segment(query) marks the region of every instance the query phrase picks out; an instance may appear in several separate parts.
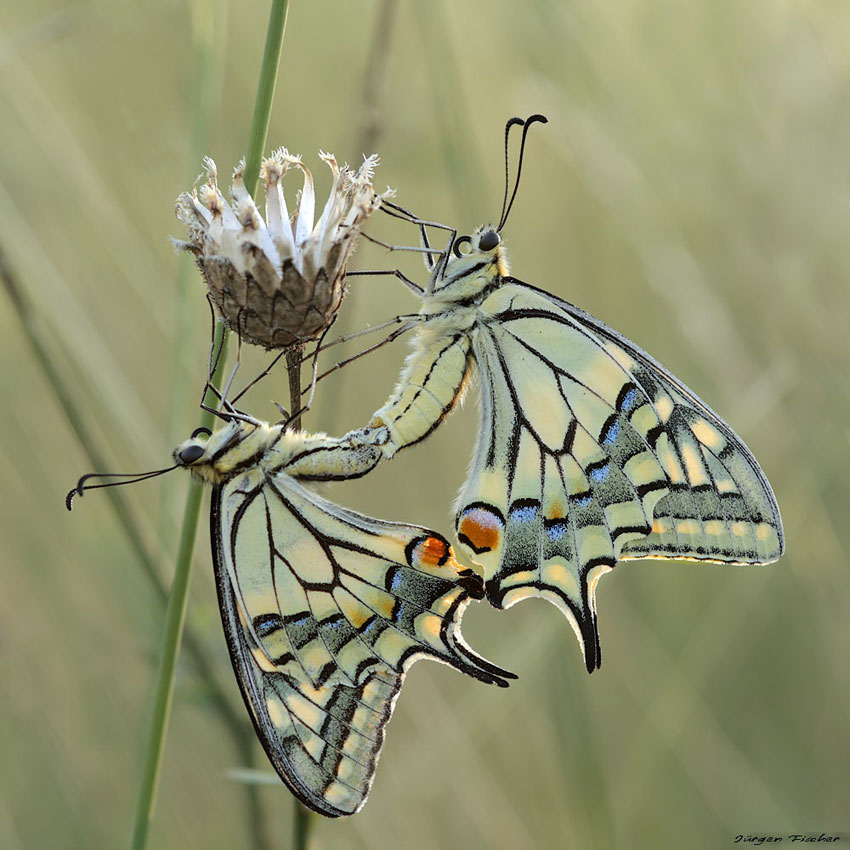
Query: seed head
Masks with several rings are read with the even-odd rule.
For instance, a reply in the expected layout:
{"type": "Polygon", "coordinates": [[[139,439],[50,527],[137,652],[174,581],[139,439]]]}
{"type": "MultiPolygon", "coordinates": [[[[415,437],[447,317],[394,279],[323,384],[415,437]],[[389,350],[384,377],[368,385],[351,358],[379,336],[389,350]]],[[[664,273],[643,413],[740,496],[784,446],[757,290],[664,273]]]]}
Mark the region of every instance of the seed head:
{"type": "Polygon", "coordinates": [[[332,171],[333,185],[323,210],[315,224],[315,193],[312,175],[299,159],[282,147],[262,163],[261,174],[265,195],[265,221],[243,183],[244,160],[233,173],[230,203],[224,198],[217,185],[217,169],[211,158],[204,159],[205,173],[200,176],[191,193],[184,193],[177,199],[176,216],[189,228],[187,241],[174,240],[178,248],[192,252],[208,286],[210,296],[225,326],[241,334],[243,340],[273,350],[316,339],[335,318],[343,297],[346,266],[365,221],[379,208],[383,196],[375,193],[371,181],[378,157],[368,156],[357,171],[338,166],[333,154],[318,153],[332,171]],[[303,173],[304,182],[291,215],[288,210],[282,186],[287,171],[294,167],[303,173]]]}

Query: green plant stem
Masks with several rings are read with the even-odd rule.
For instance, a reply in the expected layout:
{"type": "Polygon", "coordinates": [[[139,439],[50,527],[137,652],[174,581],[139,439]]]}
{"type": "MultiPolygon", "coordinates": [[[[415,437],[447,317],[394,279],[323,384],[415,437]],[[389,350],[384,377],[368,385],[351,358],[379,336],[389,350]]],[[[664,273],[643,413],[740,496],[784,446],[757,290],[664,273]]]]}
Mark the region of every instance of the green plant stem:
{"type": "MultiPolygon", "coordinates": [[[[217,60],[225,53],[228,5],[226,0],[189,0],[193,53],[194,79],[191,85],[192,117],[188,157],[187,180],[193,181],[209,144],[212,120],[219,103],[225,64],[217,60]]],[[[183,403],[189,393],[193,397],[195,390],[183,365],[190,353],[195,341],[193,316],[198,305],[197,270],[189,256],[185,253],[180,259],[176,284],[175,327],[171,392],[168,409],[167,436],[176,441],[185,428],[183,403]]],[[[266,821],[257,786],[246,782],[243,786],[246,828],[253,850],[266,850],[270,846],[266,821]]],[[[242,713],[238,714],[230,702],[224,702],[237,721],[231,730],[239,759],[248,767],[253,767],[255,753],[253,728],[242,713]]],[[[178,513],[177,493],[170,492],[160,501],[159,536],[164,546],[170,548],[175,539],[172,518],[178,513]]],[[[187,629],[185,637],[187,648],[192,652],[192,635],[187,629]]],[[[164,605],[169,597],[163,587],[162,595],[164,605]]]]}
{"type": "MultiPolygon", "coordinates": [[[[174,677],[185,616],[191,567],[203,492],[201,484],[192,480],[187,494],[172,590],[166,613],[154,700],[134,818],[132,850],[144,850],[152,817],[165,738],[173,695],[174,677]]],[[[246,186],[255,194],[259,173],[260,158],[265,145],[288,8],[287,0],[273,0],[252,123],[245,175],[246,186]]],[[[221,346],[221,353],[211,383],[218,388],[226,357],[226,333],[222,324],[218,322],[215,333],[214,350],[221,346]]],[[[214,417],[206,410],[201,417],[201,427],[211,427],[214,417]]],[[[216,402],[208,391],[206,402],[213,407],[216,402]]]]}
{"type": "Polygon", "coordinates": [[[286,363],[290,395],[290,413],[291,419],[290,424],[293,430],[300,430],[302,426],[302,415],[298,412],[302,406],[301,385],[301,365],[304,345],[297,343],[286,350],[286,363]]]}
{"type": "Polygon", "coordinates": [[[294,850],[308,850],[311,843],[310,841],[316,821],[316,814],[303,805],[299,801],[295,800],[295,811],[293,835],[293,844],[294,850]]]}
{"type": "Polygon", "coordinates": [[[267,34],[250,133],[244,176],[245,185],[252,196],[256,196],[261,161],[266,143],[270,117],[282,47],[288,10],[288,0],[273,0],[268,23],[267,34]]]}
{"type": "MultiPolygon", "coordinates": [[[[187,494],[180,536],[174,577],[165,616],[156,685],[138,796],[136,805],[131,845],[134,850],[141,850],[145,847],[154,809],[159,772],[173,697],[174,678],[185,619],[192,560],[203,494],[203,485],[193,478],[190,482],[187,494]]],[[[220,322],[216,327],[214,351],[221,347],[221,355],[210,383],[219,388],[226,355],[227,340],[224,327],[220,322]]],[[[210,428],[214,423],[214,416],[205,410],[200,417],[200,426],[210,428]]],[[[204,402],[211,405],[216,401],[209,390],[204,402]]]]}

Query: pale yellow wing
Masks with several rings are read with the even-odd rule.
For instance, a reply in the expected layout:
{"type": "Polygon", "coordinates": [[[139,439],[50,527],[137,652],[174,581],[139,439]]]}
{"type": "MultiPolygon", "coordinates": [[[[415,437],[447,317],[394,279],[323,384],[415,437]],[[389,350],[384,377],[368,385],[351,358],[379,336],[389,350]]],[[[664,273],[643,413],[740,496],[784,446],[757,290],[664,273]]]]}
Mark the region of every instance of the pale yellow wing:
{"type": "Polygon", "coordinates": [[[484,596],[481,578],[456,564],[447,540],[425,528],[371,519],[327,502],[281,470],[271,476],[254,466],[214,489],[212,527],[215,544],[214,560],[225,629],[240,688],[263,745],[282,779],[306,805],[330,817],[351,814],[362,806],[369,791],[387,723],[407,669],[419,658],[436,659],[483,681],[504,686],[513,676],[474,654],[460,635],[460,619],[469,599],[484,596]]]}
{"type": "Polygon", "coordinates": [[[781,556],[783,541],[779,510],[766,478],[744,443],[699,399],[635,345],[575,307],[518,282],[507,282],[482,304],[486,317],[472,333],[473,353],[480,372],[482,395],[482,426],[469,477],[458,501],[457,528],[460,542],[484,568],[488,598],[498,607],[507,607],[528,596],[542,596],[557,605],[570,620],[583,647],[589,671],[600,665],[595,599],[596,581],[619,560],[643,557],[681,557],[729,563],[767,563],[781,556]]]}

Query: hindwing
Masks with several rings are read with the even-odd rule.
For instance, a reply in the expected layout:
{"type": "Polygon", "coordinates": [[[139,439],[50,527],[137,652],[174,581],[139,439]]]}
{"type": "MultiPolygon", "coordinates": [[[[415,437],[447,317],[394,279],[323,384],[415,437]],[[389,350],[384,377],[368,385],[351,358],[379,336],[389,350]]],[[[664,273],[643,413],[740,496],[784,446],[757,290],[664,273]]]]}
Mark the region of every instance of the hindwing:
{"type": "Polygon", "coordinates": [[[363,805],[371,784],[384,733],[408,667],[420,658],[433,658],[486,682],[504,686],[512,675],[474,654],[460,635],[460,619],[469,599],[483,596],[481,578],[457,565],[447,540],[424,528],[372,519],[329,503],[283,472],[270,475],[254,466],[216,487],[213,497],[212,525],[215,569],[225,631],[240,687],[261,740],[280,777],[307,806],[330,817],[354,813],[363,805]]]}
{"type": "Polygon", "coordinates": [[[471,334],[481,382],[482,423],[470,474],[459,498],[456,519],[459,542],[484,569],[488,599],[499,608],[533,595],[551,600],[568,616],[583,647],[589,671],[600,665],[595,605],[595,583],[620,560],[648,557],[687,558],[728,563],[767,563],[780,557],[784,545],[778,508],[768,482],[745,444],[702,401],[637,346],[579,309],[517,281],[507,281],[481,305],[484,318],[471,334]]]}

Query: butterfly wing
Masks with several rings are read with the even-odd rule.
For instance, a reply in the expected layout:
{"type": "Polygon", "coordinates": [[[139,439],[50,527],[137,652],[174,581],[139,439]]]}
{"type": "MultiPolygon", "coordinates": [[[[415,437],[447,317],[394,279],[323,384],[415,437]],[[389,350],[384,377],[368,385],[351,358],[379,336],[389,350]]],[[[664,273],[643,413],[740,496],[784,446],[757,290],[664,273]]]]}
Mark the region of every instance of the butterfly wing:
{"type": "Polygon", "coordinates": [[[384,733],[408,667],[422,657],[444,662],[483,681],[504,686],[511,675],[474,654],[460,635],[460,619],[469,599],[484,595],[479,577],[455,563],[448,541],[424,528],[375,520],[339,507],[323,499],[282,471],[270,476],[255,466],[214,489],[212,519],[215,568],[224,626],[237,679],[264,748],[283,781],[309,807],[330,817],[352,814],[364,804],[371,784],[384,733]]]}
{"type": "Polygon", "coordinates": [[[295,796],[311,809],[331,818],[355,813],[365,803],[388,722],[404,675],[388,670],[371,674],[358,686],[315,687],[301,676],[281,671],[266,662],[237,605],[232,585],[219,574],[219,599],[231,658],[245,702],[261,742],[277,773],[295,796]]]}
{"type": "Polygon", "coordinates": [[[660,455],[670,482],[670,492],[655,506],[653,530],[647,537],[628,542],[620,559],[653,558],[681,558],[733,564],[766,564],[776,561],[784,553],[784,534],[779,507],[767,477],[744,442],[714,411],[651,356],[617,332],[579,308],[564,302],[557,303],[601,339],[615,358],[629,371],[655,402],[656,409],[665,420],[663,424],[672,452],[660,455]]]}
{"type": "Polygon", "coordinates": [[[591,672],[600,662],[594,593],[598,579],[619,560],[646,557],[680,557],[729,563],[767,563],[781,556],[783,541],[778,507],[767,480],[744,443],[705,404],[639,348],[588,314],[537,289],[509,280],[481,305],[487,318],[472,332],[473,349],[482,384],[482,426],[469,477],[458,501],[456,523],[460,544],[484,567],[488,599],[499,608],[538,595],[558,605],[573,625],[591,672]]]}

